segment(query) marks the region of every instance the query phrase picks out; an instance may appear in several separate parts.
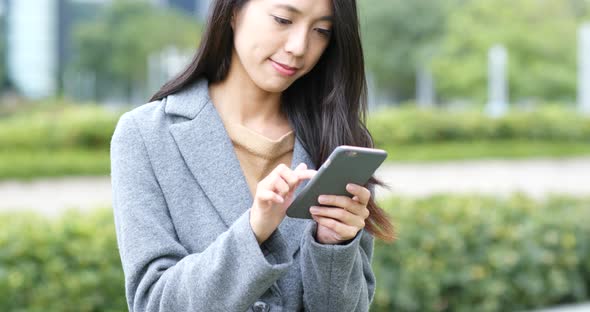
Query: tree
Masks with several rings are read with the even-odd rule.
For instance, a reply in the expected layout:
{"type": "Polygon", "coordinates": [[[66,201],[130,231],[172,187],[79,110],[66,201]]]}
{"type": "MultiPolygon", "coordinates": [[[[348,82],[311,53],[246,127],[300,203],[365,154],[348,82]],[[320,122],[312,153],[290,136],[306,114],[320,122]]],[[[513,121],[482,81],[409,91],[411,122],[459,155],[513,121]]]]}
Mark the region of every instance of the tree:
{"type": "Polygon", "coordinates": [[[78,57],[74,66],[78,70],[94,73],[98,81],[107,81],[109,86],[114,84],[121,86],[129,92],[136,85],[144,85],[147,78],[147,61],[150,54],[161,50],[169,46],[174,46],[192,51],[196,50],[200,39],[200,27],[196,20],[177,11],[157,9],[146,3],[135,1],[117,1],[105,9],[96,20],[80,25],[74,36],[75,45],[78,53],[78,57]]]}
{"type": "Polygon", "coordinates": [[[504,45],[508,51],[509,94],[512,100],[539,98],[546,100],[573,100],[575,96],[576,80],[576,38],[580,9],[584,5],[584,0],[554,1],[522,0],[516,1],[507,0],[479,1],[471,0],[456,9],[449,18],[448,31],[443,41],[441,49],[433,62],[438,94],[447,99],[458,98],[478,99],[481,103],[487,99],[487,56],[489,48],[498,43],[504,45]]]}
{"type": "Polygon", "coordinates": [[[383,92],[400,100],[408,99],[414,96],[416,71],[420,65],[427,64],[429,59],[437,50],[438,42],[445,32],[447,13],[455,4],[458,0],[446,1],[418,0],[407,1],[403,0],[359,0],[359,7],[364,50],[367,69],[374,75],[378,89],[383,92]]]}

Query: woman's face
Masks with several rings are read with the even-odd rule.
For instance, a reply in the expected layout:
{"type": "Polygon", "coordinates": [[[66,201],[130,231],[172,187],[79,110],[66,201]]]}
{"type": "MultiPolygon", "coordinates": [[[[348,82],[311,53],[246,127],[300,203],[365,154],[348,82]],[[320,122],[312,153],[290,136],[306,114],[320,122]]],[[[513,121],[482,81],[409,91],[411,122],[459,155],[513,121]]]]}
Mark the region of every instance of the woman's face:
{"type": "Polygon", "coordinates": [[[281,92],[288,88],[293,82],[310,71],[315,65],[326,48],[330,40],[332,25],[331,18],[333,11],[331,0],[250,0],[238,11],[232,23],[234,31],[234,52],[232,62],[256,84],[260,88],[269,92],[281,92]]]}

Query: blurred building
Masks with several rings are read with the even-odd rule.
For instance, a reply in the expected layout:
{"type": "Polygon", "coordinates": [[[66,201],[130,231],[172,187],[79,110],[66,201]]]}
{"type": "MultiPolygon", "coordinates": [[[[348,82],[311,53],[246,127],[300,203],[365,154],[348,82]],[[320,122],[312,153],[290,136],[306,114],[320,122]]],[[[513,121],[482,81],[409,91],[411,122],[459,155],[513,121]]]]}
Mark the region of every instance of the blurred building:
{"type": "MultiPolygon", "coordinates": [[[[73,25],[78,20],[82,20],[86,18],[85,14],[96,14],[98,6],[108,5],[115,0],[0,0],[0,14],[4,19],[7,77],[15,89],[24,96],[28,98],[40,98],[56,95],[61,89],[61,83],[66,63],[71,57],[72,52],[70,39],[73,25]]],[[[205,16],[211,0],[149,0],[156,5],[172,7],[196,16],[205,16]]]]}
{"type": "Polygon", "coordinates": [[[150,0],[155,4],[164,6],[171,7],[190,13],[196,16],[202,17],[206,16],[209,6],[212,0],[150,0]]]}
{"type": "Polygon", "coordinates": [[[79,7],[88,6],[88,10],[96,11],[96,6],[108,4],[111,0],[4,0],[3,4],[5,16],[6,59],[7,77],[16,91],[28,98],[41,98],[56,95],[61,87],[61,79],[63,70],[72,53],[71,48],[71,25],[78,18],[84,17],[79,7]]]}
{"type": "Polygon", "coordinates": [[[7,76],[17,90],[28,97],[37,98],[55,94],[58,86],[56,81],[59,65],[59,54],[61,42],[60,37],[59,12],[62,7],[58,0],[7,0],[5,6],[6,54],[7,76]]]}

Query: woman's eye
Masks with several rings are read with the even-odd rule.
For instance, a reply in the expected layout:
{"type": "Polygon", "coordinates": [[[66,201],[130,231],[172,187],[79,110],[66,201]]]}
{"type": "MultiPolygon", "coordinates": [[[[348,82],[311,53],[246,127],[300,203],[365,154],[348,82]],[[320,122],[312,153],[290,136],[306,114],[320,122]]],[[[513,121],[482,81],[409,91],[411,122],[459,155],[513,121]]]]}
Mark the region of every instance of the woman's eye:
{"type": "Polygon", "coordinates": [[[318,32],[324,36],[329,37],[331,34],[331,30],[323,29],[319,28],[321,29],[317,29],[318,32]]]}
{"type": "Polygon", "coordinates": [[[280,24],[291,24],[291,21],[286,19],[281,18],[276,16],[273,16],[276,22],[280,24]]]}

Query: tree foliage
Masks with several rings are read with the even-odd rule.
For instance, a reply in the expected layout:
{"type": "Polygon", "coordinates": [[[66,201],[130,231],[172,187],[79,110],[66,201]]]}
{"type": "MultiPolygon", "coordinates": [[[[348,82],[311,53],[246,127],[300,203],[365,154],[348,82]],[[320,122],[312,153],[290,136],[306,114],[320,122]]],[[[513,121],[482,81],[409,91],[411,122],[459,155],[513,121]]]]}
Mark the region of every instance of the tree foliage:
{"type": "Polygon", "coordinates": [[[75,33],[75,44],[78,54],[75,66],[78,70],[95,73],[97,80],[108,81],[121,84],[129,87],[147,81],[148,57],[151,53],[160,51],[169,46],[173,46],[191,51],[196,50],[200,39],[200,33],[199,25],[196,19],[176,11],[157,9],[146,3],[134,1],[119,1],[106,8],[96,20],[85,23],[79,26],[75,33]]]}
{"type": "Polygon", "coordinates": [[[379,89],[399,99],[408,99],[414,95],[415,76],[418,66],[425,62],[437,50],[437,44],[444,32],[446,22],[447,12],[454,1],[442,1],[420,0],[407,1],[403,0],[359,0],[363,41],[366,58],[367,68],[374,76],[379,89]]]}
{"type": "Polygon", "coordinates": [[[439,94],[445,98],[468,98],[482,100],[486,99],[487,89],[487,73],[488,51],[494,44],[503,44],[508,52],[508,68],[509,92],[512,100],[541,98],[545,100],[572,100],[575,95],[576,81],[576,37],[579,20],[572,4],[565,1],[549,1],[527,0],[512,1],[506,0],[470,1],[459,7],[449,16],[449,26],[440,50],[433,63],[439,94]]]}
{"type": "Polygon", "coordinates": [[[391,0],[359,0],[367,69],[373,74],[378,89],[385,94],[394,95],[396,100],[405,100],[414,97],[415,80],[417,68],[422,65],[430,68],[434,73],[436,90],[440,100],[465,99],[481,102],[487,99],[488,50],[495,44],[503,44],[508,50],[508,70],[510,99],[514,101],[538,99],[545,101],[573,101],[576,95],[577,63],[577,31],[582,22],[590,20],[590,0],[567,0],[561,1],[539,0],[492,0],[488,1],[466,0],[417,0],[413,1],[391,0]]]}

